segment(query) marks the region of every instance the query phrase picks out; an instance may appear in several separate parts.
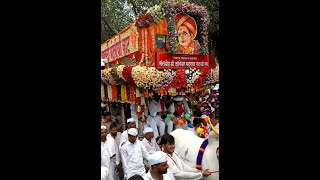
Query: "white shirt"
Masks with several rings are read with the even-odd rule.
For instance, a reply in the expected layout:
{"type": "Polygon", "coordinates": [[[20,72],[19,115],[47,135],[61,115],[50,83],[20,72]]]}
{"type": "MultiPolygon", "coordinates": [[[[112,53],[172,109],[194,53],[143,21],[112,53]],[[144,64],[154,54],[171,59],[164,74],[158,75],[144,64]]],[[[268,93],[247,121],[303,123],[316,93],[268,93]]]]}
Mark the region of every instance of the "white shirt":
{"type": "Polygon", "coordinates": [[[175,179],[180,180],[188,179],[197,180],[202,179],[203,177],[201,172],[195,168],[192,168],[187,165],[183,160],[181,160],[179,156],[174,152],[172,157],[168,154],[167,162],[169,166],[169,168],[172,172],[175,178],[175,179]]]}
{"type": "MultiPolygon", "coordinates": [[[[166,174],[163,174],[163,180],[175,180],[175,178],[173,174],[169,168],[168,167],[167,172],[166,174]]],[[[146,180],[154,180],[151,175],[150,171],[149,171],[146,176],[146,180]]]]}
{"type": "Polygon", "coordinates": [[[112,176],[111,176],[109,171],[107,167],[101,166],[101,180],[113,180],[112,176]]]}
{"type": "Polygon", "coordinates": [[[155,140],[154,138],[152,138],[150,143],[145,137],[142,141],[142,142],[145,147],[147,151],[150,155],[157,151],[160,151],[160,149],[156,142],[155,141],[155,140]]]}
{"type": "Polygon", "coordinates": [[[130,110],[131,116],[136,122],[138,119],[138,117],[136,113],[136,105],[135,104],[131,104],[130,106],[130,110]]]}
{"type": "MultiPolygon", "coordinates": [[[[121,134],[123,133],[117,132],[117,134],[115,138],[115,141],[118,146],[120,145],[121,134]]],[[[106,136],[108,137],[112,137],[110,133],[106,136]]]]}
{"type": "MultiPolygon", "coordinates": [[[[175,108],[174,101],[169,107],[169,112],[173,114],[175,112],[175,108]]],[[[190,114],[191,110],[190,112],[190,109],[186,103],[183,103],[182,105],[184,108],[186,112],[186,113],[190,114]]]]}
{"type": "Polygon", "coordinates": [[[108,142],[101,142],[101,166],[106,166],[104,167],[110,168],[110,160],[111,154],[108,148],[107,143],[108,142]]]}
{"type": "Polygon", "coordinates": [[[158,112],[162,112],[162,109],[160,103],[156,101],[153,99],[152,99],[149,104],[149,112],[152,117],[155,117],[156,116],[158,112]]]}
{"type": "Polygon", "coordinates": [[[124,171],[125,176],[128,180],[131,176],[137,174],[141,176],[145,175],[145,171],[146,171],[144,166],[143,159],[149,160],[149,154],[146,149],[142,142],[140,140],[136,140],[134,144],[130,143],[132,142],[126,141],[125,143],[120,149],[122,159],[122,163],[124,171]]]}
{"type": "Polygon", "coordinates": [[[116,165],[118,165],[120,162],[120,155],[119,148],[116,143],[114,138],[110,135],[112,134],[108,134],[107,137],[107,144],[110,155],[112,159],[115,158],[116,165]]]}
{"type": "Polygon", "coordinates": [[[128,139],[128,130],[127,130],[123,131],[123,133],[121,135],[119,146],[120,148],[122,144],[122,143],[126,142],[128,139]]]}

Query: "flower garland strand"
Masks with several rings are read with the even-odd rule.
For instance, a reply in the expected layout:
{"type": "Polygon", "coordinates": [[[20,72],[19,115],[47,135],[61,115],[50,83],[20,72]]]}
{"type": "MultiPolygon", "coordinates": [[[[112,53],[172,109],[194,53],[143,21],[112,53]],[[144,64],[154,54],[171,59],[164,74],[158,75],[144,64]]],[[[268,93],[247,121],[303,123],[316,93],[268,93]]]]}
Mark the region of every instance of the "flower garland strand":
{"type": "Polygon", "coordinates": [[[140,63],[143,62],[145,54],[144,55],[145,49],[145,34],[144,36],[145,32],[143,28],[141,31],[142,37],[141,35],[142,39],[142,43],[141,41],[142,46],[141,44],[142,48],[141,51],[142,51],[140,63]]]}
{"type": "Polygon", "coordinates": [[[163,71],[164,75],[162,81],[161,81],[157,84],[155,89],[156,89],[160,88],[164,90],[164,88],[168,86],[170,83],[171,85],[171,83],[176,75],[176,71],[173,69],[164,69],[163,71]]]}
{"type": "Polygon", "coordinates": [[[219,66],[218,64],[214,70],[214,82],[219,82],[219,66]]]}
{"type": "Polygon", "coordinates": [[[105,97],[105,87],[103,83],[101,83],[101,99],[103,102],[106,98],[105,97]]]}
{"type": "Polygon", "coordinates": [[[109,82],[110,84],[115,85],[118,83],[115,78],[114,75],[114,69],[112,68],[108,68],[108,76],[109,82]]]}
{"type": "Polygon", "coordinates": [[[122,102],[126,102],[128,99],[127,98],[127,94],[126,85],[122,84],[124,85],[121,85],[121,100],[122,102]]]}
{"type": "Polygon", "coordinates": [[[203,84],[204,85],[206,85],[211,84],[215,82],[215,73],[214,69],[210,69],[210,73],[207,75],[205,80],[203,84]]]}
{"type": "Polygon", "coordinates": [[[126,82],[126,81],[123,75],[122,76],[123,68],[126,66],[124,65],[119,65],[116,69],[117,74],[119,77],[120,78],[124,81],[126,82]]]}
{"type": "Polygon", "coordinates": [[[112,99],[113,101],[117,101],[118,100],[117,95],[117,86],[115,85],[111,85],[112,91],[112,99]]]}
{"type": "Polygon", "coordinates": [[[108,84],[107,87],[107,91],[108,95],[107,99],[110,100],[112,100],[112,85],[108,84]]]}
{"type": "Polygon", "coordinates": [[[144,66],[136,66],[132,68],[132,77],[135,82],[135,85],[136,83],[137,87],[146,88],[155,88],[158,83],[164,78],[164,73],[161,71],[160,71],[153,67],[148,68],[144,66]]]}
{"type": "Polygon", "coordinates": [[[198,69],[192,68],[188,68],[190,69],[186,69],[187,79],[187,87],[192,87],[192,86],[196,79],[198,79],[201,74],[200,70],[198,69]]]}
{"type": "Polygon", "coordinates": [[[145,51],[144,56],[145,64],[149,63],[148,62],[148,46],[147,42],[148,38],[148,32],[146,27],[145,29],[145,34],[144,32],[145,37],[144,40],[145,40],[144,44],[145,42],[144,48],[145,46],[145,51]]]}
{"type": "Polygon", "coordinates": [[[132,77],[132,70],[133,66],[127,66],[123,68],[122,74],[124,78],[124,80],[130,84],[130,85],[135,86],[136,86],[135,82],[132,77]]]}

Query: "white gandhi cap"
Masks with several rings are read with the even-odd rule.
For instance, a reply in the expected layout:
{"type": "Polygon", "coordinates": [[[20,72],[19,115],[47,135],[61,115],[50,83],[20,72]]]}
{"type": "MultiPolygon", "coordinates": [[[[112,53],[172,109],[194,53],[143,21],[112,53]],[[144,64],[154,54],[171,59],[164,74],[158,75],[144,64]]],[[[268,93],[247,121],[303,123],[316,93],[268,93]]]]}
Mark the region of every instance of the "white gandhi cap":
{"type": "Polygon", "coordinates": [[[138,134],[138,132],[136,128],[131,128],[128,130],[128,134],[132,135],[133,136],[137,136],[138,134]]]}
{"type": "Polygon", "coordinates": [[[149,127],[148,127],[144,129],[143,134],[145,134],[149,132],[153,132],[153,129],[149,127]]]}
{"type": "Polygon", "coordinates": [[[149,162],[150,166],[157,164],[162,163],[167,161],[167,154],[161,151],[156,151],[156,152],[149,156],[150,157],[149,162]]]}
{"type": "Polygon", "coordinates": [[[136,121],[132,118],[128,118],[130,119],[127,119],[127,123],[131,122],[135,122],[136,121]]]}

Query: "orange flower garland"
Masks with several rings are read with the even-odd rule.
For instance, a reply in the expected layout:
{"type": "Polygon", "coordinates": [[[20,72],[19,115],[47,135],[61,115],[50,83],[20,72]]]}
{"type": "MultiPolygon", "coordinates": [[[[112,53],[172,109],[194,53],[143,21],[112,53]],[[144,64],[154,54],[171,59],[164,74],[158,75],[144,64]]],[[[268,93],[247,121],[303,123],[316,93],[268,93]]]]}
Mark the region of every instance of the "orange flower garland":
{"type": "Polygon", "coordinates": [[[114,100],[118,100],[117,95],[117,86],[115,85],[111,85],[112,89],[112,99],[114,100]]]}

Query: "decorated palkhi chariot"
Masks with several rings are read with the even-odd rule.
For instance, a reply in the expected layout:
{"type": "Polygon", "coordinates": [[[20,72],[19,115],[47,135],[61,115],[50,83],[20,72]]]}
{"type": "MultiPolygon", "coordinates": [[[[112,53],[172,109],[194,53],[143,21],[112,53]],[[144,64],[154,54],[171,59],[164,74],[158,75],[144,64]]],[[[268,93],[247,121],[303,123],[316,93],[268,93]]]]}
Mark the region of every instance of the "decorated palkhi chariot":
{"type": "Polygon", "coordinates": [[[167,3],[164,2],[149,9],[146,14],[137,18],[135,22],[129,25],[113,37],[105,42],[101,46],[101,59],[105,65],[105,69],[101,71],[101,92],[102,101],[135,104],[139,118],[143,118],[146,102],[146,98],[152,96],[154,92],[164,95],[176,96],[188,93],[194,93],[202,90],[209,89],[212,84],[219,82],[219,67],[216,61],[213,53],[209,53],[208,46],[208,14],[206,8],[192,3],[167,3]]]}
{"type": "MultiPolygon", "coordinates": [[[[186,2],[181,3],[169,1],[163,2],[149,9],[146,14],[138,17],[135,22],[129,25],[110,39],[105,42],[101,45],[101,60],[104,64],[104,68],[101,71],[101,99],[109,106],[115,103],[121,108],[122,123],[124,126],[126,117],[125,112],[126,107],[133,106],[136,112],[135,116],[138,120],[138,129],[141,136],[145,122],[146,111],[149,99],[155,92],[161,96],[167,95],[174,96],[190,94],[209,89],[214,83],[218,83],[219,79],[219,67],[213,53],[208,50],[208,13],[205,7],[186,2]]],[[[213,148],[217,147],[218,141],[214,140],[210,140],[211,136],[219,136],[219,132],[213,127],[213,131],[214,135],[210,135],[209,144],[213,148]]],[[[189,113],[184,118],[180,118],[178,123],[182,125],[191,117],[189,113]]],[[[215,165],[205,162],[206,166],[215,166],[211,169],[217,169],[217,163],[215,160],[215,165]]],[[[208,179],[217,179],[218,175],[213,176],[209,176],[208,179]]],[[[171,115],[167,114],[166,120],[171,120],[171,115]]],[[[210,156],[217,156],[212,154],[208,155],[204,153],[203,157],[210,156]]],[[[196,151],[199,152],[199,147],[193,147],[196,151]]],[[[190,165],[196,164],[194,160],[190,165]]],[[[210,119],[205,120],[211,123],[210,119]]]]}

